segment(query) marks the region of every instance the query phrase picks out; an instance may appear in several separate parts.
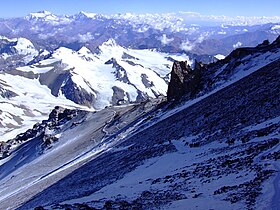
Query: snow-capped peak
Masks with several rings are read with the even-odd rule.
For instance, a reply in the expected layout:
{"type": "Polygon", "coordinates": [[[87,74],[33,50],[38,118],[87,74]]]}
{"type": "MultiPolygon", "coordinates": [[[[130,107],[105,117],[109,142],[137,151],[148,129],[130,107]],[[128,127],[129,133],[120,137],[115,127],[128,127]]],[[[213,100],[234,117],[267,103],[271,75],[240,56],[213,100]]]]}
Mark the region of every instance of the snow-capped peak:
{"type": "Polygon", "coordinates": [[[76,53],[75,52],[75,51],[72,50],[68,48],[64,47],[61,47],[59,48],[54,52],[53,57],[57,58],[61,58],[62,59],[69,56],[76,53]]]}
{"type": "Polygon", "coordinates": [[[16,46],[14,46],[17,51],[18,54],[26,56],[24,59],[25,61],[25,63],[27,63],[33,59],[35,59],[33,58],[39,54],[39,53],[34,46],[31,41],[25,38],[19,38],[18,37],[16,46]]]}
{"type": "Polygon", "coordinates": [[[34,49],[34,46],[31,41],[25,38],[19,38],[17,39],[17,43],[16,47],[19,51],[25,49],[34,49]]]}
{"type": "Polygon", "coordinates": [[[109,40],[105,42],[101,45],[104,46],[114,47],[118,46],[115,40],[111,38],[109,39],[107,39],[109,40]]]}
{"type": "Polygon", "coordinates": [[[82,11],[76,16],[80,17],[93,19],[97,16],[99,15],[95,13],[93,13],[88,12],[82,11]]]}
{"type": "Polygon", "coordinates": [[[79,54],[86,55],[91,54],[91,52],[87,47],[83,46],[78,52],[79,54]]]}
{"type": "Polygon", "coordinates": [[[43,17],[44,16],[51,15],[53,14],[49,11],[46,10],[40,11],[36,13],[29,13],[32,14],[35,16],[39,16],[38,17],[40,16],[43,17]]]}
{"type": "Polygon", "coordinates": [[[115,58],[121,58],[122,55],[125,50],[126,49],[122,47],[117,44],[115,40],[111,38],[112,39],[110,39],[102,44],[99,48],[101,52],[100,59],[108,59],[108,57],[115,58]]]}
{"type": "Polygon", "coordinates": [[[38,11],[40,12],[32,13],[31,13],[24,18],[27,20],[37,22],[37,21],[42,22],[46,22],[52,25],[66,24],[71,22],[73,20],[67,16],[63,15],[57,16],[59,15],[52,14],[51,12],[47,11],[38,11]]]}
{"type": "Polygon", "coordinates": [[[25,19],[32,20],[36,20],[44,18],[51,17],[55,18],[57,16],[48,11],[40,11],[35,13],[31,13],[25,17],[27,18],[25,19]]]}

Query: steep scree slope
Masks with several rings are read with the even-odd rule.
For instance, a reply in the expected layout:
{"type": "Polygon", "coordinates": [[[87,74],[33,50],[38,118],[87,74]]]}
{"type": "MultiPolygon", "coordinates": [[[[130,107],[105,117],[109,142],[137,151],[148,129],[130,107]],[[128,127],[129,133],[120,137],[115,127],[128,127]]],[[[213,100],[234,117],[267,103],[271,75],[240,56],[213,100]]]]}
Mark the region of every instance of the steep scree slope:
{"type": "MultiPolygon", "coordinates": [[[[279,207],[278,198],[279,167],[280,113],[280,96],[279,92],[280,60],[276,59],[261,66],[248,76],[214,93],[192,105],[154,124],[146,124],[153,121],[153,117],[169,111],[161,109],[154,113],[143,117],[143,121],[138,121],[135,131],[102,153],[51,186],[36,195],[18,209],[33,208],[37,206],[50,206],[57,209],[76,208],[96,208],[153,209],[157,208],[172,209],[203,209],[207,208],[220,209],[258,209],[279,207]]],[[[255,63],[260,61],[251,57],[250,62],[255,63]]],[[[6,205],[11,202],[12,198],[4,200],[6,205]]],[[[27,192],[33,189],[29,187],[27,192]]],[[[114,135],[110,137],[115,139],[114,135]]],[[[114,124],[114,120],[110,122],[114,124]]]]}

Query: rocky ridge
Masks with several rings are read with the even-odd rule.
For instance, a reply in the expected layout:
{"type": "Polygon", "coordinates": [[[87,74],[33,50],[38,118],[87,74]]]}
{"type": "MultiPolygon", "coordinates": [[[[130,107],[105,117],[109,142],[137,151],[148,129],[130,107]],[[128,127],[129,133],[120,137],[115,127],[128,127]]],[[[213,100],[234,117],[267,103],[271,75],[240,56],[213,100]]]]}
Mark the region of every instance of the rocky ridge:
{"type": "MultiPolygon", "coordinates": [[[[49,115],[48,119],[34,125],[33,128],[29,129],[25,132],[17,135],[14,139],[9,140],[6,142],[0,142],[0,155],[1,155],[0,159],[6,158],[10,155],[10,151],[14,149],[14,147],[23,144],[28,141],[35,138],[42,140],[41,148],[42,152],[46,149],[50,147],[54,142],[58,141],[57,134],[54,130],[60,130],[60,127],[78,115],[82,116],[87,112],[79,110],[72,110],[56,106],[49,115]]],[[[73,127],[75,124],[73,122],[73,127]]]]}
{"type": "MultiPolygon", "coordinates": [[[[192,68],[185,62],[175,62],[172,68],[171,75],[171,79],[168,87],[167,96],[169,101],[176,99],[180,99],[183,95],[185,100],[195,98],[208,93],[228,82],[235,79],[235,75],[240,74],[246,74],[246,71],[250,73],[250,68],[252,68],[249,64],[251,57],[261,57],[263,54],[268,56],[261,59],[265,59],[271,55],[269,54],[275,54],[279,53],[280,39],[280,35],[277,39],[270,44],[268,40],[266,40],[261,44],[258,45],[254,48],[239,48],[235,50],[223,59],[214,63],[206,64],[202,65],[201,63],[195,62],[194,68],[192,68]],[[242,67],[247,65],[249,67],[242,67]]],[[[278,59],[277,55],[275,60],[273,55],[268,61],[264,61],[263,64],[259,60],[259,64],[254,64],[258,69],[258,65],[265,65],[265,63],[268,63],[278,59]]]]}

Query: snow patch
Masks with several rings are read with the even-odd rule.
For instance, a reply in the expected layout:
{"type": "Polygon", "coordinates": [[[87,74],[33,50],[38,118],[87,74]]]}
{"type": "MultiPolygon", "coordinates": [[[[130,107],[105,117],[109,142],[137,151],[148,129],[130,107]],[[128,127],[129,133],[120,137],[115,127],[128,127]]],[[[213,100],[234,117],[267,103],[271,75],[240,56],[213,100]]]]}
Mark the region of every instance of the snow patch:
{"type": "Polygon", "coordinates": [[[89,32],[85,33],[87,34],[78,34],[79,40],[83,43],[87,42],[94,39],[94,36],[89,32]]]}
{"type": "Polygon", "coordinates": [[[237,43],[233,45],[233,47],[234,49],[238,48],[242,46],[242,43],[241,42],[237,42],[237,43]]]}
{"type": "Polygon", "coordinates": [[[216,59],[221,60],[225,58],[225,56],[221,54],[218,54],[214,56],[216,59]]]}

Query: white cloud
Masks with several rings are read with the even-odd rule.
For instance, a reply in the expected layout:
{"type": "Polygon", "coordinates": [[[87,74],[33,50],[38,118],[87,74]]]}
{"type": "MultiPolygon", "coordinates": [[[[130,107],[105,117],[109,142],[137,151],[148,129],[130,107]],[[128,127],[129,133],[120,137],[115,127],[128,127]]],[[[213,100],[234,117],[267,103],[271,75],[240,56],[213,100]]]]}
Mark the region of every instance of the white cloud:
{"type": "Polygon", "coordinates": [[[180,49],[181,48],[182,50],[189,51],[190,51],[194,48],[195,44],[190,42],[189,40],[184,41],[186,42],[181,43],[180,49]]]}
{"type": "Polygon", "coordinates": [[[234,49],[238,48],[242,46],[242,43],[241,42],[237,42],[237,43],[233,45],[233,47],[234,49]]]}
{"type": "Polygon", "coordinates": [[[179,17],[183,18],[184,21],[188,21],[194,23],[201,22],[205,22],[222,23],[222,27],[227,29],[227,25],[241,26],[250,25],[256,25],[270,23],[279,23],[280,21],[280,16],[238,16],[234,17],[222,15],[219,16],[215,15],[204,15],[199,13],[185,12],[179,12],[178,15],[179,17]]]}
{"type": "Polygon", "coordinates": [[[162,34],[164,35],[161,37],[160,36],[160,41],[161,41],[163,45],[167,45],[175,39],[173,38],[169,38],[171,39],[167,38],[166,34],[162,34]]]}
{"type": "Polygon", "coordinates": [[[95,38],[94,37],[90,32],[85,33],[87,34],[79,34],[78,36],[80,41],[83,42],[87,42],[95,38]]]}
{"type": "Polygon", "coordinates": [[[55,33],[49,33],[47,34],[40,34],[37,36],[41,39],[45,40],[49,38],[50,37],[55,36],[55,33]]]}
{"type": "Polygon", "coordinates": [[[180,49],[181,48],[183,50],[187,51],[191,51],[195,46],[196,44],[201,43],[209,36],[209,33],[204,33],[200,35],[196,40],[192,41],[191,41],[187,39],[185,42],[181,43],[180,49]]]}
{"type": "Polygon", "coordinates": [[[207,31],[206,33],[202,33],[199,37],[200,38],[196,38],[198,39],[194,42],[196,43],[202,43],[209,35],[209,34],[207,31]]]}

